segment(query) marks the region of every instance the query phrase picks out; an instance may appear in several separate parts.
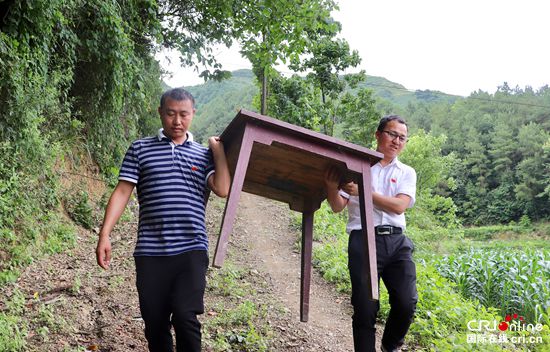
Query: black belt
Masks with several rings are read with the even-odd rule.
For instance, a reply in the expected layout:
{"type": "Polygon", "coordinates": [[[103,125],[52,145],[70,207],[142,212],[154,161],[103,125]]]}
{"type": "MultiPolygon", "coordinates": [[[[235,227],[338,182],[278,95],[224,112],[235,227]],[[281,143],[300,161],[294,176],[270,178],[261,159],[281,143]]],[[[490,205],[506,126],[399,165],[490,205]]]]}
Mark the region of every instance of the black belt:
{"type": "Polygon", "coordinates": [[[375,226],[375,234],[378,235],[389,235],[402,234],[403,232],[402,228],[400,227],[393,226],[389,225],[383,225],[379,226],[375,226]]]}

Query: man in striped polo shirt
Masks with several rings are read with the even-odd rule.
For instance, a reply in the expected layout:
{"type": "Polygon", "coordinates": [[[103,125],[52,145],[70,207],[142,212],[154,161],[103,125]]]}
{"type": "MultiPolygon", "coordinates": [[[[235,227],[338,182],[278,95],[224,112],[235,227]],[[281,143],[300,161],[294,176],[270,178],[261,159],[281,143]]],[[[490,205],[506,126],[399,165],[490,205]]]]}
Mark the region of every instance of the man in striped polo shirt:
{"type": "Polygon", "coordinates": [[[171,326],[175,329],[177,351],[201,351],[201,325],[196,316],[204,312],[203,299],[206,281],[208,239],[205,222],[205,196],[207,187],[220,197],[226,197],[229,191],[230,177],[223,145],[218,137],[210,137],[207,148],[193,141],[192,135],[188,130],[195,113],[195,104],[193,96],[182,88],[176,88],[162,94],[158,110],[163,127],[156,136],[134,141],[125,155],[119,175],[119,181],[109,200],[99,237],[96,253],[97,262],[103,269],[108,269],[111,257],[110,233],[123,212],[135,186],[140,207],[137,244],[134,253],[136,268],[136,280],[142,317],[145,323],[145,332],[150,352],[164,352],[173,350],[171,326]]]}

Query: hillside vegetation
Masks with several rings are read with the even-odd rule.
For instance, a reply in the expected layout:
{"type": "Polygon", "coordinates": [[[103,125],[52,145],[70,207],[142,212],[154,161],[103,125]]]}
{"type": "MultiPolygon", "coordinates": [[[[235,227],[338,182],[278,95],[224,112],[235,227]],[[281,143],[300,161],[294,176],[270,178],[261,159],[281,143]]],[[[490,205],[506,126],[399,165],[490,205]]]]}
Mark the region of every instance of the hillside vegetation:
{"type": "MultiPolygon", "coordinates": [[[[201,141],[206,141],[209,136],[220,134],[240,109],[258,110],[257,102],[259,91],[259,87],[252,71],[247,69],[243,69],[231,72],[231,77],[221,82],[210,81],[203,84],[185,87],[194,95],[197,103],[197,117],[193,123],[193,130],[196,137],[201,141]]],[[[365,80],[359,84],[358,88],[371,88],[377,98],[394,106],[404,109],[410,104],[446,102],[451,103],[460,98],[460,97],[434,91],[410,91],[403,86],[381,77],[367,75],[365,80]]]]}

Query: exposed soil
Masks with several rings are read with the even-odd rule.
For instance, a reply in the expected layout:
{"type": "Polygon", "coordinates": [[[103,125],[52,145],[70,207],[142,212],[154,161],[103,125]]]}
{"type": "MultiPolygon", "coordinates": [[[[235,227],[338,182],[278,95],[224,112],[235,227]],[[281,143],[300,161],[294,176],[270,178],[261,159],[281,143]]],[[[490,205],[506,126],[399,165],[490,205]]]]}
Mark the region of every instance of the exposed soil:
{"type": "MultiPolygon", "coordinates": [[[[113,257],[110,270],[102,271],[95,262],[96,232],[81,230],[76,247],[66,253],[54,255],[34,262],[24,271],[15,286],[25,295],[26,313],[29,319],[43,322],[42,326],[48,326],[47,331],[32,324],[27,341],[28,351],[76,351],[78,347],[99,351],[147,351],[143,332],[143,323],[140,316],[135,285],[132,251],[135,243],[136,222],[128,222],[118,226],[112,235],[113,257]]],[[[299,317],[300,274],[299,231],[292,223],[292,216],[286,205],[243,193],[231,237],[226,262],[244,269],[249,274],[251,283],[261,280],[262,284],[253,300],[260,300],[274,308],[267,316],[267,322],[273,332],[272,351],[353,351],[351,328],[351,308],[348,295],[336,292],[334,286],[326,282],[313,270],[311,286],[309,322],[301,323],[299,317]]],[[[209,202],[207,223],[211,234],[211,256],[215,248],[223,207],[220,202],[209,202]]],[[[213,296],[208,289],[205,297],[207,314],[200,318],[207,321],[218,297],[213,296]]],[[[11,292],[2,292],[9,297],[11,292]]]]}

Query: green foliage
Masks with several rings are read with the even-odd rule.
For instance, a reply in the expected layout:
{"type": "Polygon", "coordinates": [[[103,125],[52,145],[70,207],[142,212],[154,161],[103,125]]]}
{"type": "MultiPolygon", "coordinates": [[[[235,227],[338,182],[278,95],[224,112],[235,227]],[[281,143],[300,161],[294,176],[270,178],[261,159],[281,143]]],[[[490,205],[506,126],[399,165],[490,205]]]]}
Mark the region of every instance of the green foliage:
{"type": "Polygon", "coordinates": [[[26,222],[21,225],[21,230],[17,237],[13,231],[5,229],[0,230],[0,241],[2,244],[2,249],[6,256],[6,258],[0,262],[0,285],[15,281],[19,274],[19,269],[27,265],[37,258],[45,254],[52,254],[60,252],[75,245],[76,241],[76,236],[75,229],[61,220],[58,215],[50,213],[43,216],[39,219],[22,219],[26,222]]]}
{"type": "Polygon", "coordinates": [[[130,2],[125,8],[112,1],[95,0],[84,2],[78,11],[72,12],[74,29],[77,40],[75,51],[76,58],[74,80],[70,93],[74,96],[73,111],[77,119],[83,122],[89,146],[96,160],[104,171],[119,164],[130,140],[135,139],[139,132],[150,134],[154,131],[141,131],[138,123],[156,117],[156,108],[160,90],[159,69],[150,52],[151,35],[156,33],[158,25],[155,18],[156,5],[150,2],[139,5],[130,2]]]}
{"type": "Polygon", "coordinates": [[[546,251],[528,250],[524,252],[515,252],[503,250],[497,250],[491,251],[485,250],[473,250],[463,253],[446,256],[437,261],[437,268],[441,274],[457,284],[457,289],[466,297],[475,297],[486,307],[499,307],[501,315],[517,313],[525,317],[528,321],[545,323],[550,326],[550,318],[548,311],[550,304],[550,252],[546,251]]]}
{"type": "Polygon", "coordinates": [[[49,305],[41,303],[38,310],[38,316],[37,323],[42,326],[48,335],[50,331],[52,332],[59,331],[59,330],[64,322],[63,318],[61,318],[59,314],[56,314],[54,305],[50,304],[49,305]]]}
{"type": "Polygon", "coordinates": [[[374,142],[374,135],[381,116],[376,107],[375,101],[373,96],[374,92],[368,89],[360,89],[354,94],[348,92],[343,95],[337,114],[341,117],[343,131],[342,134],[345,140],[363,146],[370,147],[374,142]]]}
{"type": "Polygon", "coordinates": [[[87,229],[92,229],[93,225],[94,225],[93,210],[92,206],[89,200],[87,192],[83,191],[77,192],[70,192],[66,198],[64,203],[67,211],[72,220],[77,224],[82,226],[87,229]]]}
{"type": "Polygon", "coordinates": [[[439,275],[432,266],[421,263],[417,267],[417,282],[419,297],[414,321],[410,329],[411,337],[422,346],[437,351],[502,351],[506,350],[497,345],[483,345],[471,344],[467,342],[467,335],[472,333],[467,329],[467,323],[472,320],[499,320],[495,310],[491,308],[487,309],[474,300],[469,300],[456,293],[453,289],[453,284],[439,275]]]}
{"type": "Polygon", "coordinates": [[[23,351],[26,344],[25,339],[27,332],[25,327],[21,318],[14,316],[8,315],[0,311],[0,350],[5,351],[23,351]]]}
{"type": "Polygon", "coordinates": [[[197,111],[192,123],[191,130],[198,142],[205,143],[210,136],[218,136],[235,116],[239,109],[253,110],[252,100],[257,90],[254,84],[254,76],[250,70],[241,70],[232,72],[232,77],[221,82],[213,81],[208,82],[202,85],[188,87],[189,92],[193,94],[196,102],[197,111]]]}
{"type": "Polygon", "coordinates": [[[28,332],[28,324],[21,316],[25,308],[25,298],[23,293],[16,289],[5,303],[7,307],[0,314],[0,351],[23,351],[26,344],[25,340],[28,332]]]}
{"type": "Polygon", "coordinates": [[[340,27],[330,19],[330,13],[336,6],[332,0],[306,0],[298,2],[290,0],[259,0],[253,2],[247,1],[239,2],[239,15],[234,18],[234,26],[239,33],[238,40],[242,48],[241,52],[252,64],[255,74],[262,86],[260,110],[263,114],[267,113],[267,98],[268,82],[273,74],[275,66],[279,60],[285,63],[289,60],[293,63],[297,61],[300,55],[304,54],[309,46],[315,45],[318,33],[325,32],[335,33],[340,27]]]}
{"type": "MultiPolygon", "coordinates": [[[[382,77],[372,76],[368,75],[366,81],[358,85],[361,88],[368,88],[374,91],[375,95],[378,99],[386,101],[393,106],[393,110],[398,109],[403,109],[407,108],[408,112],[407,112],[406,116],[411,116],[413,111],[408,110],[411,106],[415,108],[422,106],[431,106],[441,104],[446,105],[451,104],[461,97],[456,96],[437,91],[432,91],[428,90],[412,92],[402,85],[388,80],[382,77]]],[[[390,113],[389,111],[384,114],[390,113]]],[[[424,126],[418,126],[422,128],[424,126]]]]}
{"type": "Polygon", "coordinates": [[[242,300],[243,296],[254,292],[245,279],[245,271],[230,265],[225,265],[223,269],[209,272],[208,289],[222,298],[221,303],[212,308],[211,317],[203,323],[203,334],[207,347],[214,351],[267,351],[271,332],[268,325],[264,324],[268,309],[264,305],[255,303],[249,300],[242,300]]]}
{"type": "Polygon", "coordinates": [[[254,290],[243,282],[245,272],[230,265],[226,265],[222,268],[212,272],[209,281],[208,290],[212,291],[216,294],[225,297],[231,296],[236,297],[243,297],[250,292],[254,290]]]}
{"type": "Polygon", "coordinates": [[[68,224],[62,222],[58,220],[55,226],[51,226],[47,229],[49,233],[44,243],[42,251],[48,254],[53,254],[62,252],[67,249],[74,247],[76,244],[76,231],[74,227],[68,224]]]}
{"type": "Polygon", "coordinates": [[[422,191],[436,191],[438,187],[454,188],[453,180],[449,178],[450,170],[456,161],[455,154],[442,155],[442,148],[446,139],[445,135],[436,136],[421,130],[415,134],[410,136],[406,146],[399,158],[400,160],[414,168],[417,174],[417,188],[422,191]]]}
{"type": "MultiPolygon", "coordinates": [[[[335,37],[339,30],[339,26],[328,30],[323,29],[315,33],[315,38],[307,49],[305,59],[295,60],[290,67],[299,71],[312,71],[307,76],[308,83],[314,90],[319,92],[320,108],[317,112],[317,117],[322,128],[322,132],[330,136],[334,135],[334,129],[342,110],[347,110],[339,105],[351,105],[352,95],[348,93],[348,99],[343,99],[342,96],[347,87],[355,88],[357,84],[365,79],[364,70],[356,74],[350,74],[340,77],[340,73],[351,67],[357,67],[361,61],[357,51],[350,52],[349,44],[344,40],[335,37]]],[[[373,99],[358,101],[368,108],[373,106],[373,99]]],[[[367,119],[371,117],[367,113],[367,119]]]]}
{"type": "Polygon", "coordinates": [[[537,234],[546,237],[550,236],[550,232],[544,230],[546,224],[542,223],[536,224],[537,231],[535,231],[530,219],[524,214],[517,225],[513,220],[509,225],[494,225],[474,227],[468,227],[464,228],[464,237],[479,241],[492,239],[504,235],[524,237],[528,234],[537,234]]]}
{"type": "MultiPolygon", "coordinates": [[[[159,26],[156,3],[152,1],[127,1],[123,2],[99,0],[90,1],[74,0],[32,1],[26,0],[6,3],[8,13],[0,24],[0,140],[0,241],[3,259],[0,265],[0,283],[15,279],[19,268],[43,252],[51,253],[59,251],[74,243],[74,229],[67,228],[54,214],[59,211],[59,195],[58,162],[74,143],[83,146],[95,158],[106,176],[111,176],[112,166],[118,165],[129,142],[140,134],[152,132],[146,116],[155,116],[156,104],[160,90],[159,78],[160,70],[152,54],[152,41],[159,26]]],[[[77,222],[91,228],[89,206],[82,196],[70,211],[77,222]]]]}
{"type": "MultiPolygon", "coordinates": [[[[458,293],[455,284],[441,276],[434,267],[423,260],[417,260],[417,287],[419,294],[419,301],[417,305],[417,311],[408,337],[411,344],[418,345],[429,350],[442,351],[499,351],[508,350],[496,345],[475,345],[467,342],[467,336],[472,333],[467,329],[467,323],[471,320],[500,320],[496,309],[483,307],[476,299],[469,299],[462,296],[458,293]]],[[[351,289],[347,264],[347,244],[348,236],[343,232],[334,233],[330,228],[339,226],[334,223],[345,225],[345,219],[340,216],[331,215],[329,207],[322,207],[316,214],[315,231],[325,234],[320,238],[321,243],[314,248],[314,264],[328,281],[335,283],[339,290],[350,293],[351,289]]],[[[389,311],[388,294],[381,282],[380,297],[380,319],[384,320],[389,311]]],[[[509,348],[516,348],[521,350],[522,345],[505,347],[509,348]]]]}
{"type": "Polygon", "coordinates": [[[349,276],[347,252],[348,244],[348,237],[342,234],[331,241],[325,241],[320,245],[315,247],[313,253],[313,264],[321,273],[324,279],[335,284],[338,290],[344,292],[351,292],[351,284],[349,276]]]}
{"type": "Polygon", "coordinates": [[[284,121],[316,131],[320,131],[322,123],[322,116],[323,108],[319,90],[309,81],[295,74],[289,78],[285,78],[277,74],[273,74],[270,81],[270,87],[271,89],[268,104],[269,108],[268,111],[270,115],[284,121]]]}
{"type": "Polygon", "coordinates": [[[196,71],[203,66],[200,76],[206,79],[214,79],[219,80],[226,77],[227,72],[222,70],[220,65],[216,60],[216,53],[212,51],[216,44],[230,45],[234,37],[238,35],[238,30],[234,27],[233,16],[240,16],[241,2],[247,5],[248,1],[234,0],[192,0],[183,2],[178,0],[150,1],[150,5],[155,5],[158,1],[158,8],[152,8],[149,12],[151,17],[156,20],[155,34],[160,34],[164,47],[179,51],[182,65],[193,66],[196,71]]]}
{"type": "Polygon", "coordinates": [[[513,90],[505,85],[494,94],[488,94],[480,91],[463,100],[459,100],[446,108],[440,104],[429,106],[411,106],[411,125],[420,124],[436,136],[444,135],[448,138],[442,147],[443,154],[453,153],[461,159],[451,167],[451,174],[455,182],[456,187],[448,192],[458,206],[458,215],[464,218],[466,223],[480,225],[507,223],[512,220],[517,221],[524,215],[534,220],[545,220],[550,214],[550,199],[545,191],[548,186],[548,166],[550,158],[546,145],[550,136],[550,125],[546,106],[550,106],[547,86],[535,91],[528,87],[524,90],[517,88],[513,90]]]}

